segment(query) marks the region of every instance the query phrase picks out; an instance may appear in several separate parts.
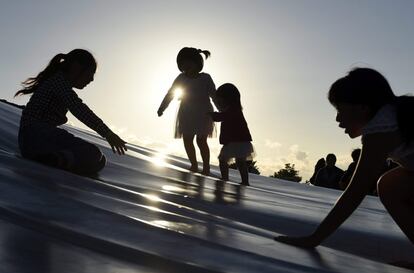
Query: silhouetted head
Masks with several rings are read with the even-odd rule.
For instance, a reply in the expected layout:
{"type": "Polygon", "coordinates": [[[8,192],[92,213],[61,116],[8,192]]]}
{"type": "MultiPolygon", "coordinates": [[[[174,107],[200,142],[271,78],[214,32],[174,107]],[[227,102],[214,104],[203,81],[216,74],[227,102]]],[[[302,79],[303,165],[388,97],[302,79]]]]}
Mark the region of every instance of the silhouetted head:
{"type": "Polygon", "coordinates": [[[324,167],[325,167],[326,163],[324,158],[320,158],[317,162],[315,166],[315,172],[316,172],[320,169],[324,167]]]}
{"type": "Polygon", "coordinates": [[[326,158],[326,165],[331,167],[334,166],[335,166],[337,158],[336,157],[334,154],[331,153],[327,155],[326,158]]]}
{"type": "Polygon", "coordinates": [[[338,111],[336,120],[339,122],[339,127],[345,128],[345,132],[353,138],[361,135],[362,129],[366,124],[377,112],[381,107],[394,102],[396,97],[393,92],[387,80],[380,73],[373,69],[367,68],[355,68],[344,77],[339,79],[333,83],[329,91],[328,96],[329,101],[338,111]]]}
{"type": "Polygon", "coordinates": [[[198,73],[202,70],[204,65],[204,61],[202,55],[200,54],[204,54],[206,59],[211,55],[209,51],[205,50],[198,49],[190,47],[183,47],[179,52],[177,56],[177,64],[180,71],[183,72],[187,73],[189,72],[198,73]]]}
{"type": "Polygon", "coordinates": [[[82,49],[75,49],[66,54],[60,53],[53,57],[45,69],[35,77],[32,77],[23,82],[24,89],[18,91],[14,96],[33,93],[38,86],[58,71],[62,71],[71,83],[72,87],[82,89],[93,80],[94,75],[96,71],[97,65],[96,61],[92,54],[86,50],[82,49]]]}
{"type": "Polygon", "coordinates": [[[359,159],[361,151],[361,149],[357,148],[358,149],[354,149],[351,154],[351,156],[354,162],[357,162],[359,159]]]}
{"type": "Polygon", "coordinates": [[[240,93],[236,86],[230,83],[225,83],[218,88],[216,92],[216,96],[218,100],[218,104],[219,104],[221,108],[234,107],[238,107],[236,108],[242,109],[240,99],[240,93]]]}
{"type": "Polygon", "coordinates": [[[369,68],[355,68],[349,72],[347,76],[339,79],[333,83],[329,91],[328,97],[330,102],[335,106],[342,103],[357,105],[364,105],[369,106],[374,115],[383,105],[394,102],[395,96],[386,78],[376,70],[369,68]]]}

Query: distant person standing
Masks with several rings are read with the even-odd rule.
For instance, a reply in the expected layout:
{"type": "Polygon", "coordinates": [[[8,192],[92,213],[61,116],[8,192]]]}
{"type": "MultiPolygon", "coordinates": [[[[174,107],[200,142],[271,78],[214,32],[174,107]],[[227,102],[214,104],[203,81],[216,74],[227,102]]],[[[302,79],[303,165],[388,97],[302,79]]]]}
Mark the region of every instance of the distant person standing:
{"type": "Polygon", "coordinates": [[[24,89],[17,92],[15,96],[27,94],[33,94],[22,112],[18,138],[20,151],[23,157],[79,174],[86,175],[97,173],[105,166],[106,159],[99,149],[94,145],[80,138],[76,137],[65,130],[57,127],[67,122],[66,114],[69,110],[75,117],[106,139],[114,151],[124,155],[126,142],[110,130],[99,117],[95,115],[89,107],[78,97],[73,88],[82,89],[92,81],[97,67],[96,61],[91,53],[82,49],[75,49],[66,54],[57,54],[50,62],[46,68],[35,77],[29,78],[23,82],[24,89]]]}
{"type": "Polygon", "coordinates": [[[351,154],[351,155],[353,162],[351,163],[350,164],[347,169],[344,173],[339,183],[340,189],[343,190],[346,188],[351,180],[353,174],[355,170],[360,156],[361,150],[361,149],[357,148],[359,149],[354,149],[351,154]]]}
{"type": "Polygon", "coordinates": [[[254,150],[251,143],[252,139],[248,126],[243,114],[240,99],[240,92],[232,83],[227,83],[220,86],[217,90],[216,96],[217,104],[220,112],[216,112],[210,113],[214,121],[221,122],[220,138],[220,142],[223,146],[219,155],[219,162],[222,179],[226,181],[229,179],[229,161],[235,159],[237,167],[241,176],[241,185],[249,185],[247,160],[252,160],[254,154],[254,150]]]}
{"type": "Polygon", "coordinates": [[[326,166],[325,158],[320,158],[315,165],[314,170],[314,172],[310,179],[309,178],[309,183],[314,184],[315,180],[317,174],[320,169],[326,166]]]}
{"type": "Polygon", "coordinates": [[[314,185],[317,186],[335,189],[339,189],[339,182],[344,172],[343,170],[335,166],[337,160],[335,155],[331,153],[326,156],[326,166],[320,169],[317,174],[315,180],[314,185]]]}
{"type": "Polygon", "coordinates": [[[209,74],[201,72],[204,65],[204,61],[201,54],[205,54],[206,60],[210,55],[210,51],[188,47],[184,47],[179,52],[177,56],[177,64],[179,69],[182,73],[175,79],[171,87],[168,91],[157,111],[158,116],[162,116],[165,110],[173,99],[177,89],[181,89],[180,103],[175,126],[175,138],[183,138],[184,147],[191,164],[190,171],[197,172],[198,166],[195,148],[193,142],[195,135],[198,147],[199,147],[203,162],[203,167],[202,174],[208,175],[210,172],[210,153],[207,138],[212,137],[214,130],[214,125],[212,119],[206,114],[213,111],[213,107],[211,103],[210,98],[214,99],[216,90],[214,82],[209,74]]]}

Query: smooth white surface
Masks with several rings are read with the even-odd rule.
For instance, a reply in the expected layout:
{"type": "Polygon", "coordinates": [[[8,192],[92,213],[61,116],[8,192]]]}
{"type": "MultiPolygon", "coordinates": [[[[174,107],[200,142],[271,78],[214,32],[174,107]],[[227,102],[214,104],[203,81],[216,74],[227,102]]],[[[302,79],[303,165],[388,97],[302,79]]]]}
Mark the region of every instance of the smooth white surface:
{"type": "MultiPolygon", "coordinates": [[[[212,176],[218,176],[218,169],[213,167],[213,175],[209,177],[188,173],[186,169],[189,165],[186,159],[162,155],[146,148],[130,145],[126,156],[113,155],[105,141],[91,133],[67,127],[71,132],[100,146],[108,159],[108,164],[97,178],[82,177],[25,160],[18,156],[17,135],[20,110],[0,102],[0,215],[8,229],[0,227],[0,233],[10,229],[25,235],[29,229],[50,239],[73,244],[100,257],[100,252],[105,252],[107,271],[100,267],[99,272],[146,272],[152,270],[166,272],[410,272],[385,264],[392,261],[414,260],[414,248],[392,220],[376,197],[367,197],[359,208],[335,234],[314,250],[306,250],[274,242],[271,237],[280,234],[303,235],[310,233],[326,214],[340,194],[339,191],[315,187],[254,175],[250,176],[251,187],[244,188],[235,183],[223,184],[212,176]],[[132,261],[136,267],[123,264],[118,259],[132,261]]],[[[15,265],[9,260],[0,259],[1,267],[15,273],[15,265]]],[[[77,268],[77,272],[95,272],[93,266],[77,268]]],[[[34,272],[61,272],[56,270],[33,267],[34,272]]],[[[239,182],[238,172],[232,172],[231,179],[239,182]]],[[[8,246],[0,241],[0,249],[5,252],[8,246]]],[[[50,254],[49,257],[55,263],[62,261],[50,254]]],[[[71,259],[78,260],[74,254],[71,259]]]]}

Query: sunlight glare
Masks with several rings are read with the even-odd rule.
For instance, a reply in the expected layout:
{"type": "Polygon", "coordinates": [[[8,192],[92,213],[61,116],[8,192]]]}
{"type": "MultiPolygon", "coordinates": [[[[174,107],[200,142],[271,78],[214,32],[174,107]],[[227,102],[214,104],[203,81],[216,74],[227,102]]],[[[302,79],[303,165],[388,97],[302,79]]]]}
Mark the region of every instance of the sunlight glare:
{"type": "Polygon", "coordinates": [[[174,92],[174,96],[177,100],[178,99],[182,98],[183,94],[183,89],[181,87],[176,87],[178,88],[175,88],[174,92]]]}
{"type": "Polygon", "coordinates": [[[166,166],[165,155],[161,153],[157,153],[155,156],[150,159],[152,163],[159,167],[164,167],[166,166]]]}
{"type": "Polygon", "coordinates": [[[173,192],[184,192],[185,190],[181,188],[175,186],[169,185],[163,185],[162,188],[163,190],[173,192]]]}
{"type": "Polygon", "coordinates": [[[151,194],[146,194],[145,197],[150,200],[153,201],[154,201],[158,202],[162,200],[162,198],[161,200],[158,196],[151,194]]]}

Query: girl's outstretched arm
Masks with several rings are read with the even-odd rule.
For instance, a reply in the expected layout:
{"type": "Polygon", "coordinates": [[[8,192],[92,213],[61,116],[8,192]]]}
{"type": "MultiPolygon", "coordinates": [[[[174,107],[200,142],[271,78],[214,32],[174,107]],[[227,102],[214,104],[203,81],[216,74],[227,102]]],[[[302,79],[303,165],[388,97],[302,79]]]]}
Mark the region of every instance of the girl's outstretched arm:
{"type": "Polygon", "coordinates": [[[157,111],[158,116],[162,116],[163,113],[165,109],[169,106],[170,102],[174,99],[174,94],[175,90],[179,85],[180,87],[180,81],[182,77],[183,74],[181,74],[177,76],[172,85],[165,96],[160,105],[157,111]]]}
{"type": "Polygon", "coordinates": [[[164,111],[168,106],[173,99],[174,97],[173,88],[170,88],[169,90],[162,101],[157,111],[158,116],[162,116],[162,115],[164,111]]]}
{"type": "Polygon", "coordinates": [[[273,238],[276,240],[284,243],[306,248],[311,248],[320,244],[324,239],[330,235],[349,217],[362,201],[367,193],[369,193],[382,173],[386,158],[389,151],[396,147],[396,133],[378,133],[365,136],[363,139],[363,145],[359,161],[355,172],[347,188],[337,201],[332,209],[311,236],[300,237],[280,236],[273,238]]]}

